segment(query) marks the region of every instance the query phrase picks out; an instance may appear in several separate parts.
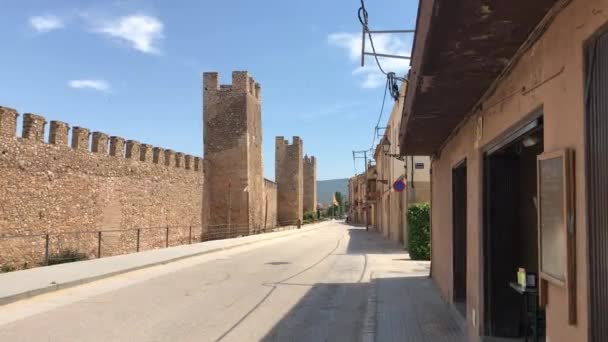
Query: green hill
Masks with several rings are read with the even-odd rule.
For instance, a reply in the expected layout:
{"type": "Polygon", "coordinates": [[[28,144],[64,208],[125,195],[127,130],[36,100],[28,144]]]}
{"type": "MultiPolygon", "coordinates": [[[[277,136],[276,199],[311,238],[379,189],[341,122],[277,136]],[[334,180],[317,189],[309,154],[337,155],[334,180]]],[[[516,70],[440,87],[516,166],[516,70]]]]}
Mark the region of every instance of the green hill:
{"type": "Polygon", "coordinates": [[[328,204],[332,202],[333,194],[337,191],[341,192],[346,200],[348,199],[348,177],[343,179],[339,179],[325,180],[317,181],[317,202],[324,204],[328,204]]]}

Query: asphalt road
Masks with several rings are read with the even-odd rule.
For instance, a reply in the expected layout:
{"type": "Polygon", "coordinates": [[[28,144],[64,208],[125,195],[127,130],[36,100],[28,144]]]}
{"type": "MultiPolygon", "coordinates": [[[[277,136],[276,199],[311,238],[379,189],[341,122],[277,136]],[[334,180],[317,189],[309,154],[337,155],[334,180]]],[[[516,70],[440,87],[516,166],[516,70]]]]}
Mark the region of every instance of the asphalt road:
{"type": "Polygon", "coordinates": [[[370,275],[374,272],[384,272],[399,268],[406,255],[396,245],[385,240],[377,234],[337,222],[303,234],[210,254],[133,272],[0,307],[0,341],[292,341],[360,341],[366,318],[370,275]]]}

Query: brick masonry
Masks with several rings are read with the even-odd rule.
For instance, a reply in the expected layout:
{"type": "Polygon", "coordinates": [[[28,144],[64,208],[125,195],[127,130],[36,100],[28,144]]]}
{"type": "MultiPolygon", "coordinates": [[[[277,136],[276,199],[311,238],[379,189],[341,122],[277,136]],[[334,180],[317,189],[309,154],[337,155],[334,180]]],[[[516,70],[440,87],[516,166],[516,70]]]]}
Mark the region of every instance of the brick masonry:
{"type": "Polygon", "coordinates": [[[303,212],[312,212],[316,211],[317,201],[317,188],[316,165],[316,159],[314,156],[310,156],[310,157],[306,155],[303,160],[303,212]]]}
{"type": "MultiPolygon", "coordinates": [[[[22,137],[16,137],[17,111],[0,106],[0,227],[0,236],[54,234],[50,244],[51,254],[64,249],[76,249],[93,257],[97,252],[97,230],[158,227],[141,232],[141,250],[165,246],[166,226],[174,227],[170,232],[170,246],[180,243],[189,232],[189,226],[195,227],[195,232],[200,235],[203,183],[202,160],[188,155],[194,166],[189,169],[179,166],[153,162],[149,152],[145,152],[145,161],[142,161],[140,144],[134,141],[128,141],[125,149],[124,139],[112,136],[109,150],[107,135],[94,131],[92,147],[89,151],[89,130],[81,127],[72,128],[71,148],[68,144],[69,125],[56,121],[51,122],[49,142],[45,142],[44,135],[45,119],[40,115],[24,114],[22,137]],[[75,235],[55,235],[76,231],[91,232],[75,235]]],[[[40,263],[44,257],[44,237],[21,239],[0,239],[0,266],[9,264],[11,260],[21,259],[29,267],[40,263]]],[[[102,256],[135,252],[135,232],[123,233],[117,232],[104,235],[102,241],[102,256]]],[[[18,268],[25,266],[20,261],[18,268]]]]}
{"type": "Polygon", "coordinates": [[[281,136],[276,137],[275,164],[275,174],[277,186],[277,201],[278,218],[279,224],[292,224],[302,219],[303,215],[303,143],[300,137],[294,136],[291,144],[281,136]]]}

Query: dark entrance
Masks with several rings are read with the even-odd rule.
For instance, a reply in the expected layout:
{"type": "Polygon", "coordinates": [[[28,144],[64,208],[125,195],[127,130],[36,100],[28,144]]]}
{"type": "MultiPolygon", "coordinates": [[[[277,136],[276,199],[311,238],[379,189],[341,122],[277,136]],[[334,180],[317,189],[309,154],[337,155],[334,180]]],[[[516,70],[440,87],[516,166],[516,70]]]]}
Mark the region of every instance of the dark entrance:
{"type": "Polygon", "coordinates": [[[466,318],[467,274],[467,168],[466,161],[464,161],[452,170],[452,194],[453,216],[453,301],[455,306],[462,315],[466,318]]]}
{"type": "Polygon", "coordinates": [[[484,160],[484,256],[484,329],[487,336],[519,338],[524,335],[524,323],[526,315],[523,305],[522,297],[510,287],[509,283],[516,281],[517,268],[523,267],[529,272],[538,273],[537,183],[537,156],[543,152],[543,140],[542,117],[517,130],[487,151],[484,160]]]}
{"type": "Polygon", "coordinates": [[[604,341],[608,333],[608,325],[606,321],[606,313],[608,309],[608,252],[608,184],[606,176],[608,172],[608,99],[605,94],[608,87],[608,33],[604,33],[588,42],[586,49],[586,113],[586,179],[588,230],[589,270],[589,307],[590,341],[604,341]]]}

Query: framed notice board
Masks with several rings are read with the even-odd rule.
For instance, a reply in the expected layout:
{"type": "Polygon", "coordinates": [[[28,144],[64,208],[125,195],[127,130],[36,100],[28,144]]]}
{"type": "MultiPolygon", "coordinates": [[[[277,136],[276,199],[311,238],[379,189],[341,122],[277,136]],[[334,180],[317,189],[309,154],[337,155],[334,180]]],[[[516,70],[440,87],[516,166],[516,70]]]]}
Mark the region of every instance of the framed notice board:
{"type": "Polygon", "coordinates": [[[547,305],[548,282],[567,290],[569,319],[570,324],[576,324],[576,308],[575,267],[576,263],[575,248],[575,216],[573,150],[561,150],[554,152],[541,154],[537,159],[538,208],[539,258],[539,265],[541,305],[547,305]]]}

